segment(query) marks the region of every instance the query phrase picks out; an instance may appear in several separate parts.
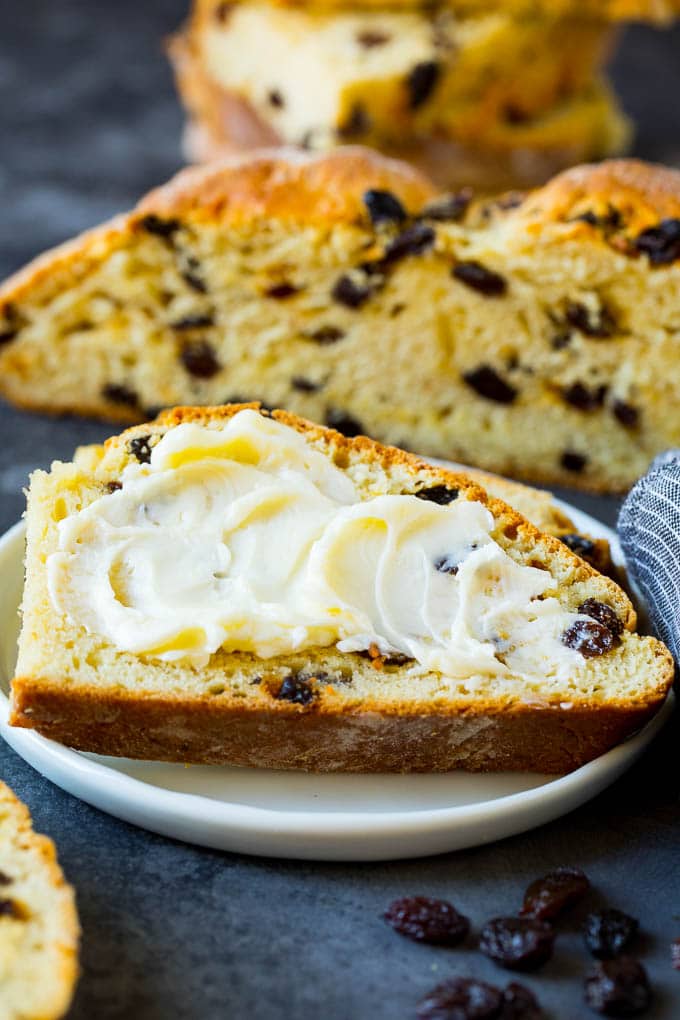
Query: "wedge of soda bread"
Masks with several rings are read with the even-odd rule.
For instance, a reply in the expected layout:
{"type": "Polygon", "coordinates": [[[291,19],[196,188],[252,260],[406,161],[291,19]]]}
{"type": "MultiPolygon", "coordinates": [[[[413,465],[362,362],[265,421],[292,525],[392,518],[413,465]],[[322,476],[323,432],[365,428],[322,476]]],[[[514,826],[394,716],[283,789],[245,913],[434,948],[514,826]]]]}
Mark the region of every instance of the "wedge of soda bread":
{"type": "Polygon", "coordinates": [[[185,172],[149,196],[132,212],[35,261],[0,289],[0,392],[19,405],[57,412],[73,411],[129,421],[142,420],[152,409],[178,403],[206,404],[256,398],[337,428],[515,477],[606,491],[625,490],[661,449],[680,444],[680,381],[674,369],[680,335],[680,173],[630,160],[574,168],[533,193],[474,204],[465,193],[443,198],[411,168],[366,150],[352,148],[317,157],[277,150],[185,172]]]}
{"type": "Polygon", "coordinates": [[[78,972],[79,926],[73,890],[65,881],[57,860],[54,844],[45,836],[34,833],[28,810],[4,783],[0,783],[0,1017],[4,1020],[57,1020],[65,1014],[70,1004],[78,972]]]}
{"type": "Polygon", "coordinates": [[[27,515],[27,574],[18,665],[12,688],[12,721],[80,749],[133,757],[325,771],[421,771],[517,769],[556,773],[572,769],[607,749],[641,726],[663,701],[672,679],[672,661],[663,644],[634,634],[635,613],[623,590],[465,476],[428,465],[411,455],[360,437],[350,439],[284,412],[258,412],[256,404],[218,408],[179,408],[110,440],[102,451],[32,476],[27,515]],[[220,589],[220,629],[214,634],[216,589],[220,589]],[[308,519],[315,537],[304,544],[308,519]]]}

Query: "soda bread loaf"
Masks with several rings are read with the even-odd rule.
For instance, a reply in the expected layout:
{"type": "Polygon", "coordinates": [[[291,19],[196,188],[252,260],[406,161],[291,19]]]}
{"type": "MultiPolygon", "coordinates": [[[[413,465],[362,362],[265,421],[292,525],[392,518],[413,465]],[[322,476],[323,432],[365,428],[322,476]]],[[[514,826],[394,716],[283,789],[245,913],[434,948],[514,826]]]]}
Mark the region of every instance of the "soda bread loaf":
{"type": "Polygon", "coordinates": [[[224,408],[178,408],[80,455],[75,462],[33,474],[28,500],[26,582],[17,673],[12,685],[12,725],[29,727],[76,748],[131,757],[325,771],[441,771],[457,768],[565,772],[596,756],[642,725],[663,701],[672,679],[672,659],[660,642],[634,634],[635,613],[623,590],[465,476],[426,464],[409,454],[305,422],[289,413],[238,405],[224,408]]]}
{"type": "Polygon", "coordinates": [[[195,4],[189,24],[169,45],[179,90],[190,117],[185,144],[190,159],[203,161],[264,145],[289,144],[316,151],[351,142],[374,146],[387,154],[409,159],[445,189],[473,182],[479,191],[539,183],[566,165],[621,152],[629,140],[629,128],[600,74],[610,49],[610,29],[605,21],[546,16],[516,17],[504,13],[460,14],[443,7],[325,11],[259,2],[225,4],[214,1],[195,4]]]}
{"type": "MultiPolygon", "coordinates": [[[[680,0],[444,0],[432,6],[444,8],[460,15],[487,13],[501,13],[519,17],[535,16],[562,17],[574,16],[607,21],[635,20],[661,23],[667,22],[680,13],[680,0]]],[[[349,0],[303,0],[270,0],[277,6],[323,11],[334,10],[419,9],[419,5],[412,0],[349,0]]],[[[197,7],[209,10],[215,6],[214,0],[195,0],[197,7]]],[[[235,0],[224,7],[231,7],[242,1],[235,0]]]]}
{"type": "Polygon", "coordinates": [[[33,831],[28,810],[4,783],[0,783],[0,1020],[56,1020],[65,1014],[71,1001],[78,971],[77,961],[79,929],[73,891],[66,883],[57,862],[54,844],[48,838],[33,831]]]}
{"type": "Polygon", "coordinates": [[[22,407],[136,421],[176,402],[207,404],[247,398],[290,409],[350,434],[362,433],[433,456],[539,482],[608,491],[626,490],[661,449],[680,444],[680,381],[675,366],[680,334],[680,173],[634,161],[616,161],[570,170],[535,192],[474,204],[466,193],[442,197],[414,170],[365,150],[350,148],[319,157],[277,150],[185,172],[144,199],[135,210],[34,261],[0,289],[0,392],[22,407]]]}

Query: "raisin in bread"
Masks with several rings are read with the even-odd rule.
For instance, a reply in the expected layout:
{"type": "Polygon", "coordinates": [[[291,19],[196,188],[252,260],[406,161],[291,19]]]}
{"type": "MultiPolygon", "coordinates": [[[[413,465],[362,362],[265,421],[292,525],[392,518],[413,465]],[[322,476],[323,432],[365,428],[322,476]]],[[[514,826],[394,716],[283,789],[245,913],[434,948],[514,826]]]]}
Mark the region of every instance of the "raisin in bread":
{"type": "Polygon", "coordinates": [[[680,173],[634,161],[617,161],[572,169],[533,193],[468,205],[468,194],[440,198],[428,182],[409,168],[366,150],[349,148],[318,157],[278,150],[188,171],[146,197],[134,211],[40,258],[7,282],[0,291],[0,393],[23,407],[135,421],[174,403],[214,404],[233,399],[261,399],[353,434],[362,433],[435,457],[473,464],[504,475],[606,491],[625,490],[661,449],[680,444],[680,381],[674,369],[680,335],[680,173]]]}
{"type": "Polygon", "coordinates": [[[4,783],[0,783],[0,1017],[4,1020],[55,1020],[65,1014],[70,1004],[78,970],[77,960],[79,929],[73,891],[66,883],[57,862],[54,844],[48,838],[33,831],[28,810],[4,783]]]}
{"type": "Polygon", "coordinates": [[[624,591],[471,480],[360,436],[352,440],[283,412],[259,412],[256,404],[175,410],[108,441],[102,452],[32,475],[28,504],[27,577],[11,721],[77,748],[132,757],[312,770],[389,771],[510,768],[552,773],[572,769],[608,748],[644,723],[664,699],[672,679],[672,659],[660,642],[634,634],[635,613],[624,591]]]}
{"type": "Polygon", "coordinates": [[[366,144],[415,163],[445,189],[473,182],[478,190],[539,183],[565,165],[622,151],[628,141],[628,127],[607,87],[600,82],[600,70],[609,51],[609,28],[603,21],[574,18],[536,17],[517,19],[501,13],[462,16],[443,8],[323,12],[254,1],[226,6],[215,1],[195,4],[188,27],[169,46],[178,86],[189,116],[185,147],[191,160],[203,161],[264,145],[291,144],[318,151],[348,142],[366,144]]]}

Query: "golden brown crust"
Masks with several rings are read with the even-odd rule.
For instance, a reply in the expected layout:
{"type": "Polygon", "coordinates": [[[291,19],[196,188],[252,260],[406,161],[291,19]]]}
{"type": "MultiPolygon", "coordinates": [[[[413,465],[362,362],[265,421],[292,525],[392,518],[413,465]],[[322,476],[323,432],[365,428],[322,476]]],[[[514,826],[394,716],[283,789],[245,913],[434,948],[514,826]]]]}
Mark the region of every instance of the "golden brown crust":
{"type": "MultiPolygon", "coordinates": [[[[55,845],[51,839],[33,830],[31,817],[27,806],[20,801],[6,784],[0,781],[0,810],[12,816],[15,842],[20,851],[39,857],[39,866],[46,876],[50,885],[59,893],[59,920],[60,938],[58,946],[54,947],[58,956],[58,975],[56,979],[56,992],[49,1018],[61,1017],[68,1009],[78,975],[78,947],[80,929],[73,891],[66,882],[58,862],[55,845]]],[[[0,1013],[2,1009],[2,994],[0,990],[0,1013]]],[[[48,1015],[41,1015],[40,1020],[48,1020],[48,1015]]]]}
{"type": "Polygon", "coordinates": [[[561,707],[557,704],[470,707],[468,711],[406,715],[368,709],[345,715],[276,702],[276,711],[246,709],[242,705],[203,698],[138,697],[121,690],[85,695],[58,684],[37,684],[30,678],[18,677],[13,682],[15,705],[12,725],[35,728],[44,735],[74,748],[128,757],[207,764],[235,764],[245,766],[325,772],[439,772],[462,768],[473,771],[515,770],[557,774],[567,772],[600,755],[643,726],[659,707],[659,698],[631,705],[561,707]]]}

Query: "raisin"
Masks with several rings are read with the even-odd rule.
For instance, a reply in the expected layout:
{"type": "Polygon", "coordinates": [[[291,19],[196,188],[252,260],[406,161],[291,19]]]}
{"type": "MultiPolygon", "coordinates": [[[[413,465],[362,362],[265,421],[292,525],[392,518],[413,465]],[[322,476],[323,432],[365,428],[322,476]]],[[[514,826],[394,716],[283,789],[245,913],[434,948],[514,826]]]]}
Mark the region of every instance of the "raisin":
{"type": "Polygon", "coordinates": [[[439,572],[448,574],[455,576],[458,572],[459,568],[459,564],[454,561],[450,554],[439,557],[434,563],[434,568],[439,572]]]}
{"type": "Polygon", "coordinates": [[[197,271],[200,265],[199,261],[193,256],[186,256],[184,260],[185,265],[180,274],[187,285],[197,292],[203,294],[207,293],[207,286],[199,275],[197,271]]]}
{"type": "Polygon", "coordinates": [[[327,426],[336,430],[347,437],[352,437],[366,433],[361,423],[355,418],[346,412],[336,408],[327,408],[325,419],[327,426]]]}
{"type": "Polygon", "coordinates": [[[375,30],[365,30],[357,33],[356,38],[357,43],[364,48],[369,49],[384,45],[389,42],[391,37],[386,33],[375,30]]]}
{"type": "Polygon", "coordinates": [[[335,284],[332,291],[332,298],[336,301],[350,308],[356,309],[363,305],[371,296],[373,292],[373,288],[366,284],[357,283],[349,276],[345,274],[340,277],[335,284]]]}
{"type": "Polygon", "coordinates": [[[570,404],[580,410],[587,411],[591,411],[601,407],[603,405],[607,390],[606,386],[602,385],[594,389],[589,389],[580,382],[576,382],[563,391],[563,397],[570,404]]]}
{"type": "Polygon", "coordinates": [[[461,220],[468,208],[473,196],[472,188],[465,188],[456,193],[439,198],[427,204],[420,213],[420,218],[444,222],[457,222],[461,220]]]}
{"type": "Polygon", "coordinates": [[[386,222],[402,223],[407,217],[406,211],[398,198],[388,191],[375,189],[368,189],[362,197],[372,223],[376,225],[386,222]]]}
{"type": "Polygon", "coordinates": [[[525,110],[515,104],[509,103],[503,107],[502,113],[505,122],[514,125],[524,124],[530,119],[529,116],[525,110]]]}
{"type": "Polygon", "coordinates": [[[567,322],[582,333],[591,338],[610,338],[616,331],[616,323],[612,314],[605,306],[601,307],[597,313],[592,313],[584,304],[573,302],[567,305],[565,316],[567,322]]]}
{"type": "Polygon", "coordinates": [[[417,1007],[417,1020],[496,1020],[499,1016],[503,1003],[503,996],[499,989],[485,982],[472,978],[453,978],[440,983],[420,1000],[417,1007]]]}
{"type": "Polygon", "coordinates": [[[441,69],[439,64],[434,61],[425,61],[415,65],[409,73],[406,79],[406,84],[409,100],[409,106],[411,110],[417,109],[429,99],[435,88],[439,79],[441,69]]]}
{"type": "Polygon", "coordinates": [[[299,292],[299,288],[289,282],[285,281],[268,288],[265,292],[266,296],[275,299],[283,300],[292,296],[299,292]]]}
{"type": "Polygon", "coordinates": [[[578,652],[585,658],[593,658],[608,653],[616,646],[616,638],[606,626],[594,620],[578,620],[562,634],[561,640],[564,645],[578,652]]]}
{"type": "Polygon", "coordinates": [[[584,222],[592,226],[600,228],[606,231],[610,231],[620,229],[623,225],[623,218],[619,210],[609,204],[606,214],[596,214],[593,210],[588,210],[574,217],[572,220],[584,222]]]}
{"type": "Polygon", "coordinates": [[[653,265],[669,264],[680,258],[680,219],[674,218],[668,218],[661,221],[658,226],[649,228],[641,232],[633,242],[635,250],[642,254],[646,254],[653,265]]]}
{"type": "Polygon", "coordinates": [[[374,268],[380,271],[405,257],[420,255],[433,246],[436,237],[434,229],[427,224],[415,222],[391,241],[386,247],[383,255],[374,268]]]}
{"type": "Polygon", "coordinates": [[[631,945],[637,933],[639,925],[637,920],[614,908],[610,908],[599,912],[591,913],[586,919],[583,926],[584,940],[587,947],[591,954],[599,959],[610,959],[619,955],[631,945]]]}
{"type": "Polygon", "coordinates": [[[222,369],[213,347],[207,340],[198,340],[186,343],[181,352],[180,359],[187,372],[198,378],[210,379],[222,369]]]}
{"type": "Polygon", "coordinates": [[[227,22],[235,5],[233,0],[224,0],[220,2],[215,9],[213,15],[216,21],[222,24],[227,22]]]}
{"type": "Polygon", "coordinates": [[[543,921],[548,921],[557,917],[585,896],[590,887],[589,880],[581,870],[573,868],[559,868],[530,884],[525,893],[520,916],[533,918],[543,921]]]}
{"type": "Polygon", "coordinates": [[[313,393],[318,391],[323,388],[323,384],[308,379],[302,376],[294,376],[291,380],[291,384],[292,388],[300,392],[313,393]]]}
{"type": "Polygon", "coordinates": [[[501,297],[507,292],[507,282],[503,276],[487,268],[477,261],[472,260],[458,262],[453,268],[452,273],[453,277],[470,288],[490,297],[501,297]]]}
{"type": "Polygon", "coordinates": [[[182,331],[191,330],[199,328],[210,327],[214,325],[214,317],[210,314],[204,314],[198,313],[191,315],[185,316],[171,324],[171,328],[177,331],[182,331]]]}
{"type": "Polygon", "coordinates": [[[602,961],[585,978],[585,1001],[590,1008],[603,1015],[614,1017],[625,1017],[638,1015],[648,1007],[651,1001],[651,991],[646,971],[640,963],[629,957],[621,957],[617,959],[602,961]]]}
{"type": "Polygon", "coordinates": [[[420,499],[433,502],[439,505],[447,505],[457,499],[459,495],[459,488],[451,487],[444,485],[436,485],[430,487],[421,489],[415,493],[415,496],[420,499]]]}
{"type": "Polygon", "coordinates": [[[504,404],[510,404],[515,400],[518,391],[513,386],[502,379],[493,368],[487,365],[481,365],[476,369],[463,373],[462,379],[481,396],[493,401],[504,404]]]}
{"type": "Polygon", "coordinates": [[[332,325],[324,325],[306,334],[307,337],[321,344],[329,344],[334,343],[344,338],[346,334],[343,330],[332,325]]]}
{"type": "Polygon", "coordinates": [[[292,673],[285,678],[274,697],[281,701],[291,701],[296,705],[308,705],[314,698],[314,691],[308,680],[304,677],[292,673]]]}
{"type": "Polygon", "coordinates": [[[112,493],[121,490],[123,486],[120,481],[108,481],[105,486],[108,493],[112,493]]]}
{"type": "Polygon", "coordinates": [[[105,399],[115,403],[125,405],[134,408],[139,408],[139,400],[136,392],[132,389],[122,384],[107,384],[102,389],[102,395],[105,399]]]}
{"type": "Polygon", "coordinates": [[[11,328],[4,331],[0,332],[0,346],[8,344],[14,340],[18,334],[19,330],[11,328]]]}
{"type": "Polygon", "coordinates": [[[527,971],[537,969],[546,963],[552,954],[555,937],[555,933],[551,926],[533,918],[498,917],[486,923],[480,933],[479,950],[498,964],[508,969],[527,971]]]}
{"type": "Polygon", "coordinates": [[[371,124],[370,119],[364,107],[359,103],[355,103],[351,109],[349,116],[345,122],[337,128],[337,133],[339,138],[344,140],[356,137],[369,131],[371,124]]]}
{"type": "Polygon", "coordinates": [[[551,341],[551,345],[554,350],[561,350],[569,346],[572,338],[571,333],[567,332],[560,332],[552,337],[551,341]]]}
{"type": "Polygon", "coordinates": [[[673,969],[680,970],[680,937],[671,942],[671,965],[673,969]]]}
{"type": "Polygon", "coordinates": [[[5,886],[13,883],[13,879],[4,872],[0,871],[0,886],[5,886]]]}
{"type": "Polygon", "coordinates": [[[590,539],[585,536],[575,533],[570,533],[559,536],[561,542],[567,546],[570,550],[583,559],[587,560],[595,554],[596,548],[595,543],[590,539]]]}
{"type": "Polygon", "coordinates": [[[5,899],[0,899],[0,916],[5,917],[10,917],[16,919],[25,919],[25,913],[17,902],[11,899],[5,899]]]}
{"type": "Polygon", "coordinates": [[[615,399],[612,404],[612,411],[617,420],[624,426],[628,428],[635,428],[639,423],[639,413],[638,409],[627,403],[619,399],[615,399]]]}
{"type": "Polygon", "coordinates": [[[149,214],[140,219],[140,226],[149,233],[167,239],[172,239],[173,235],[181,226],[180,221],[174,218],[167,219],[163,219],[154,214],[149,214]]]}
{"type": "Polygon", "coordinates": [[[618,636],[623,632],[624,627],[622,622],[617,615],[615,611],[611,606],[593,598],[588,598],[578,606],[578,612],[590,617],[607,628],[613,635],[618,636]]]}
{"type": "Polygon", "coordinates": [[[560,463],[564,469],[574,473],[579,473],[583,471],[589,461],[585,455],[572,451],[567,450],[562,454],[560,463]]]}
{"type": "Polygon", "coordinates": [[[150,463],[151,457],[150,435],[144,435],[142,436],[137,436],[129,440],[127,446],[129,454],[135,457],[139,463],[146,464],[150,463]]]}
{"type": "Polygon", "coordinates": [[[512,981],[503,992],[503,1003],[498,1020],[542,1020],[543,1013],[533,993],[527,987],[512,981]]]}
{"type": "Polygon", "coordinates": [[[401,934],[416,941],[434,944],[457,945],[467,936],[470,926],[469,919],[460,914],[448,901],[419,896],[396,899],[383,914],[388,924],[401,934]]]}
{"type": "Polygon", "coordinates": [[[277,109],[282,109],[285,105],[284,99],[280,91],[276,89],[272,89],[267,93],[267,98],[269,105],[277,109]]]}

